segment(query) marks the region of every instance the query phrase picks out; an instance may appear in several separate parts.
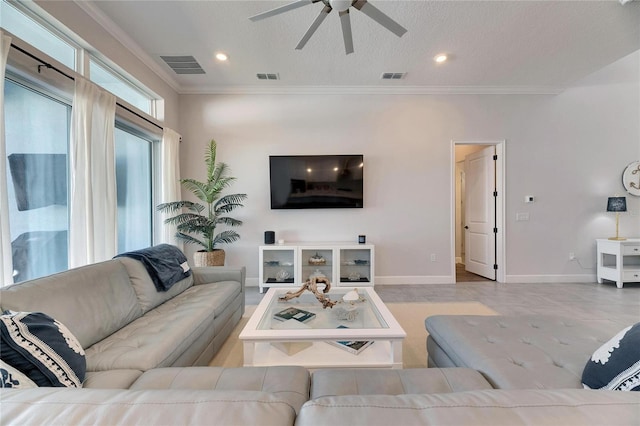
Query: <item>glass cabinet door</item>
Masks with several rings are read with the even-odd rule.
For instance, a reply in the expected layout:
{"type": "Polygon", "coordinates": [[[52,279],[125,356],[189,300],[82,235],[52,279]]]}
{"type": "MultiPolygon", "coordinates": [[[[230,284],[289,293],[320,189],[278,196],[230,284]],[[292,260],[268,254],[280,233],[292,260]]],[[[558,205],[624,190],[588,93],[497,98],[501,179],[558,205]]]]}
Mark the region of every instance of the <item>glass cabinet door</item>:
{"type": "Polygon", "coordinates": [[[287,248],[285,249],[268,249],[263,250],[263,283],[276,284],[276,283],[291,284],[295,282],[295,248],[287,248]]]}
{"type": "Polygon", "coordinates": [[[340,249],[340,253],[339,257],[340,261],[340,283],[367,283],[371,282],[372,272],[372,249],[340,249]]]}
{"type": "Polygon", "coordinates": [[[312,277],[326,277],[330,283],[334,283],[334,258],[334,251],[332,248],[320,247],[306,247],[300,249],[301,277],[301,282],[305,282],[312,277]]]}

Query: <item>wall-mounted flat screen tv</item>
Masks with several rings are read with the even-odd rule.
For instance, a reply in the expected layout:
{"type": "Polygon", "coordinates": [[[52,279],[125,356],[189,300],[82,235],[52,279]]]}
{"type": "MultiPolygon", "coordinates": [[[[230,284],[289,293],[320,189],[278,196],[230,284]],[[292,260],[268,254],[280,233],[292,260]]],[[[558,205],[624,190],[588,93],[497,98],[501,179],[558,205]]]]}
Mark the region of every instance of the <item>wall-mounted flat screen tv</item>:
{"type": "Polygon", "coordinates": [[[332,208],[363,208],[363,155],[312,155],[310,156],[270,156],[270,181],[271,209],[309,209],[332,208]]]}

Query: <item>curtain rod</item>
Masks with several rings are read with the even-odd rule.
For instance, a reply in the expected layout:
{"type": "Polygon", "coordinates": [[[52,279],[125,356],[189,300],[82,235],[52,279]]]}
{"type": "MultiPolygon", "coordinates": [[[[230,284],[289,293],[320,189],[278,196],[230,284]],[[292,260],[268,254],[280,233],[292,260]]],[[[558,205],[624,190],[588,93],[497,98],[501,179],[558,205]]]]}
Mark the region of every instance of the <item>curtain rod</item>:
{"type": "MultiPolygon", "coordinates": [[[[11,47],[41,63],[42,65],[38,66],[38,71],[40,74],[40,67],[43,66],[47,68],[47,69],[51,69],[66,77],[71,80],[75,81],[75,76],[70,75],[63,71],[39,58],[31,53],[16,45],[11,42],[11,47]]],[[[164,130],[163,127],[150,120],[139,113],[126,106],[116,102],[117,105],[147,122],[152,125],[160,129],[160,130],[164,130]]]]}

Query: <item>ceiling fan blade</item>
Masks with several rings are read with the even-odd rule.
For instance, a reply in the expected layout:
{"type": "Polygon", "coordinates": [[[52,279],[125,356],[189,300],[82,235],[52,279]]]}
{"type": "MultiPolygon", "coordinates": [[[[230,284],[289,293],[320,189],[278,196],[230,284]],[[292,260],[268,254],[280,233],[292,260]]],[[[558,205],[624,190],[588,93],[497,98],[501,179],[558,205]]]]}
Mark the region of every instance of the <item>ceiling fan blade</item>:
{"type": "Polygon", "coordinates": [[[347,55],[354,52],[353,46],[353,42],[349,11],[348,8],[347,10],[339,12],[344,42],[345,48],[345,52],[347,55]]]}
{"type": "Polygon", "coordinates": [[[357,0],[352,6],[357,9],[371,18],[387,29],[395,34],[399,37],[401,37],[408,31],[395,21],[374,6],[366,0],[357,0]]]}
{"type": "Polygon", "coordinates": [[[298,44],[295,49],[300,50],[305,46],[308,41],[318,28],[332,9],[331,7],[325,6],[320,13],[316,18],[312,24],[298,44]]]}
{"type": "Polygon", "coordinates": [[[249,19],[254,22],[260,20],[280,14],[310,4],[315,3],[321,0],[298,0],[288,4],[259,14],[251,17],[249,19]]]}

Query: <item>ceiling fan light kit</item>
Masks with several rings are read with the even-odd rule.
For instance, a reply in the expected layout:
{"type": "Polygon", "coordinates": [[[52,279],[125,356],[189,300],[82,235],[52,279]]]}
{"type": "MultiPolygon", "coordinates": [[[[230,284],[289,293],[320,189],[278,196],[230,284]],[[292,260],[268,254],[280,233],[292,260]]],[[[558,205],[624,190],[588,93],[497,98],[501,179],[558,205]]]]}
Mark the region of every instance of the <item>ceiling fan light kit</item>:
{"type": "Polygon", "coordinates": [[[296,51],[302,49],[313,35],[329,13],[335,9],[338,13],[341,25],[346,55],[354,52],[350,16],[349,10],[352,7],[368,16],[370,18],[399,37],[405,34],[407,30],[387,15],[374,6],[366,0],[299,0],[285,5],[259,14],[248,18],[254,22],[290,11],[306,5],[322,2],[324,6],[296,47],[296,51]]]}

